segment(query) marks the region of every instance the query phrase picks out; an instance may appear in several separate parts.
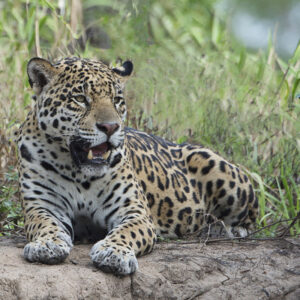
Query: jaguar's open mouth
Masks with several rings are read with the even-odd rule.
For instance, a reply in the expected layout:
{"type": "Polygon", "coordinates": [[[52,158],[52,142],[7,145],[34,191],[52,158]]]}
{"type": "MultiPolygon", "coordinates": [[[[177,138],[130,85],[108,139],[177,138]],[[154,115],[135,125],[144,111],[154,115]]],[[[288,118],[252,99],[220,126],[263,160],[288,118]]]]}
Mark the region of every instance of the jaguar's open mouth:
{"type": "Polygon", "coordinates": [[[89,145],[91,144],[84,141],[79,139],[80,140],[75,140],[71,142],[70,146],[70,150],[72,158],[76,165],[93,164],[93,165],[97,164],[100,165],[107,164],[112,150],[113,149],[112,145],[108,142],[105,142],[101,144],[92,147],[89,145]]]}

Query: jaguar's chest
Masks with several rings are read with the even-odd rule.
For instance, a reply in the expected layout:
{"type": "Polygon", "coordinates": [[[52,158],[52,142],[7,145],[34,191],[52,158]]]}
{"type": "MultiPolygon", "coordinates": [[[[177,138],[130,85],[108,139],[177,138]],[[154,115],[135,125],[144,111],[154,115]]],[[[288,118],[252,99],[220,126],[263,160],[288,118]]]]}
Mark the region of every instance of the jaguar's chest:
{"type": "Polygon", "coordinates": [[[68,211],[72,224],[74,240],[89,242],[95,241],[104,238],[108,231],[112,228],[115,221],[112,217],[114,213],[120,209],[124,204],[126,197],[123,198],[125,186],[120,183],[118,176],[112,181],[113,174],[107,174],[103,178],[95,180],[86,180],[84,183],[80,182],[71,184],[63,185],[57,188],[57,194],[61,194],[61,198],[60,201],[65,201],[67,198],[71,208],[68,211]]]}

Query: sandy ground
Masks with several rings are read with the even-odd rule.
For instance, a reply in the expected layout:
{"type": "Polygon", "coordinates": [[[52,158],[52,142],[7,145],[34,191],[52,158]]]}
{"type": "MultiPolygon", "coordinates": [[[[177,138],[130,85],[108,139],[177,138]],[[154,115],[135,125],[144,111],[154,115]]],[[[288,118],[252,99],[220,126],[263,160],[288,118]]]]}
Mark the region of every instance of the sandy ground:
{"type": "Polygon", "coordinates": [[[73,249],[69,258],[63,264],[52,266],[35,263],[31,264],[25,261],[22,256],[23,240],[0,238],[0,299],[10,300],[15,299],[117,299],[239,299],[300,299],[300,239],[288,239],[267,241],[221,242],[204,245],[190,241],[183,244],[178,242],[161,243],[157,244],[153,252],[146,256],[139,258],[139,269],[134,275],[121,278],[97,270],[92,264],[88,255],[91,245],[76,245],[73,249]]]}

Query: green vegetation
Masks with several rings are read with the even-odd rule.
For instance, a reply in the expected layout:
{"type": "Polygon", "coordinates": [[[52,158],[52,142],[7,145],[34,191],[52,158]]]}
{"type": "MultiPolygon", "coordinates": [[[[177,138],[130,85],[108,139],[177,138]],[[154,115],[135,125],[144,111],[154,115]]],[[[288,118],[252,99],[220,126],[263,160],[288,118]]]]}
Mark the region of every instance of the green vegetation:
{"type": "MultiPolygon", "coordinates": [[[[159,1],[129,1],[87,0],[81,9],[79,1],[71,0],[72,6],[67,6],[63,15],[56,1],[38,0],[34,1],[18,0],[0,0],[0,155],[0,231],[7,233],[21,225],[20,208],[17,202],[16,155],[11,133],[24,119],[31,104],[31,92],[27,80],[26,65],[29,58],[40,52],[43,57],[52,59],[72,55],[102,59],[114,63],[117,57],[133,59],[136,73],[127,86],[127,99],[129,108],[128,125],[156,134],[180,143],[186,141],[202,144],[215,150],[233,162],[243,165],[256,184],[256,191],[259,198],[260,210],[259,226],[264,226],[280,220],[295,218],[300,210],[300,135],[300,102],[298,96],[300,89],[300,43],[289,61],[283,61],[276,53],[270,36],[268,51],[255,53],[248,51],[230,36],[225,20],[221,20],[216,13],[213,6],[216,1],[205,0],[159,1]],[[88,41],[83,49],[76,40],[84,33],[88,41]],[[107,49],[98,48],[99,44],[107,49]]],[[[276,236],[287,229],[291,235],[300,234],[299,220],[288,229],[291,220],[270,226],[259,234],[263,236],[276,236]]]]}

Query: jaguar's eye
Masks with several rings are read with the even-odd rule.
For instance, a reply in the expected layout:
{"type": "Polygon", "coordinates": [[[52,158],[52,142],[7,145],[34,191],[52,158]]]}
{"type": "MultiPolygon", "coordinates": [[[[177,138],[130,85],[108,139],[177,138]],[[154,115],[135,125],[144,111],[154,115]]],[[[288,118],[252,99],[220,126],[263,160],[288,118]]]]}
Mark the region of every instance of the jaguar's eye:
{"type": "Polygon", "coordinates": [[[73,97],[77,102],[84,103],[88,103],[87,98],[83,95],[76,95],[78,96],[73,96],[73,97]]]}
{"type": "Polygon", "coordinates": [[[84,95],[72,95],[70,96],[71,100],[72,100],[80,106],[85,108],[86,107],[89,105],[89,99],[84,95]]]}

